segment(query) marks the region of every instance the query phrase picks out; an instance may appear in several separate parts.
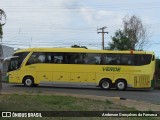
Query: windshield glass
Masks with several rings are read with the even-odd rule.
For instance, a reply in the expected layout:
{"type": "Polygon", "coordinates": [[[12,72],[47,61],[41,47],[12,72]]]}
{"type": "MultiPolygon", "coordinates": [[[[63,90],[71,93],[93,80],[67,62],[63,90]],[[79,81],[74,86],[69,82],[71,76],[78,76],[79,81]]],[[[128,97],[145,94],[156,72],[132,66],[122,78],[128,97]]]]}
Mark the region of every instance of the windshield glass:
{"type": "Polygon", "coordinates": [[[11,71],[18,69],[19,69],[24,59],[25,59],[29,52],[23,52],[19,53],[16,53],[12,55],[17,57],[11,58],[8,69],[8,72],[11,71]]]}
{"type": "Polygon", "coordinates": [[[18,64],[19,62],[18,57],[16,58],[11,58],[9,66],[8,71],[12,71],[18,69],[20,65],[18,64]]]}

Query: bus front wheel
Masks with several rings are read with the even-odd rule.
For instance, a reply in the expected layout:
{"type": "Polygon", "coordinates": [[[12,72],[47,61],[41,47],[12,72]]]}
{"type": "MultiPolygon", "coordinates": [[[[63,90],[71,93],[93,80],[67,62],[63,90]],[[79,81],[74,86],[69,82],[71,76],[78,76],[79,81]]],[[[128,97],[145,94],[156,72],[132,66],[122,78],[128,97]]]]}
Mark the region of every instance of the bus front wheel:
{"type": "Polygon", "coordinates": [[[33,77],[28,76],[23,79],[24,86],[30,87],[34,85],[34,81],[33,77]]]}
{"type": "Polygon", "coordinates": [[[103,89],[107,90],[111,88],[111,86],[112,82],[108,79],[102,79],[100,83],[100,87],[103,89]]]}
{"type": "Polygon", "coordinates": [[[124,80],[118,80],[116,83],[116,88],[119,90],[125,90],[127,86],[127,82],[124,80]]]}

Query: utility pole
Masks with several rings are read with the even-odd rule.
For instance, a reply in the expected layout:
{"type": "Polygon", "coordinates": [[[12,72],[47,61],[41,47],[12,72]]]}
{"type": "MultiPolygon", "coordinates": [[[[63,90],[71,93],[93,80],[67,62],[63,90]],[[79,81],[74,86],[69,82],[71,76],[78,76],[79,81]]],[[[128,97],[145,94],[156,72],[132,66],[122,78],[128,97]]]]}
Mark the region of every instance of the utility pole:
{"type": "Polygon", "coordinates": [[[110,32],[104,32],[104,29],[108,28],[105,26],[103,27],[98,29],[97,27],[97,31],[98,35],[100,33],[102,33],[102,50],[104,50],[104,34],[107,33],[108,34],[110,32]],[[98,30],[102,30],[102,32],[98,32],[98,30]]]}

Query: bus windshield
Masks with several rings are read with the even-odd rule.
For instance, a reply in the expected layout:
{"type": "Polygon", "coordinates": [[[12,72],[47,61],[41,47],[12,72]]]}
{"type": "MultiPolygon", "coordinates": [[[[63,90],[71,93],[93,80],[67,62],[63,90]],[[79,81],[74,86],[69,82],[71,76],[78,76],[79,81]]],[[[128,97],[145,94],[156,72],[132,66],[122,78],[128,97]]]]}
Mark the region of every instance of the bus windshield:
{"type": "Polygon", "coordinates": [[[18,65],[18,56],[14,58],[11,58],[10,63],[8,68],[8,72],[11,71],[18,69],[20,65],[18,65]]]}
{"type": "Polygon", "coordinates": [[[8,68],[8,72],[11,71],[18,69],[19,69],[24,59],[25,59],[29,52],[24,52],[20,53],[16,53],[12,55],[15,57],[11,58],[8,68]]]}

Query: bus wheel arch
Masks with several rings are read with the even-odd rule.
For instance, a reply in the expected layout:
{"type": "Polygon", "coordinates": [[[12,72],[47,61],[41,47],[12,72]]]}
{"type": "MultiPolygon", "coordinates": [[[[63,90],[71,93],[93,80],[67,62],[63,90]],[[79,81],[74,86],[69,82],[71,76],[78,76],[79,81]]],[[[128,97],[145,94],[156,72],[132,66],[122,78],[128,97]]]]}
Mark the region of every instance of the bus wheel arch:
{"type": "Polygon", "coordinates": [[[99,86],[103,89],[107,90],[111,88],[112,84],[112,83],[111,79],[107,78],[102,78],[99,83],[99,86]]]}
{"type": "Polygon", "coordinates": [[[122,78],[119,78],[121,79],[118,79],[115,81],[115,85],[116,89],[121,90],[125,90],[127,87],[127,83],[126,79],[122,78]]]}
{"type": "Polygon", "coordinates": [[[24,76],[23,79],[22,83],[25,85],[23,86],[30,87],[34,86],[34,80],[33,76],[27,75],[28,76],[24,76]]]}

